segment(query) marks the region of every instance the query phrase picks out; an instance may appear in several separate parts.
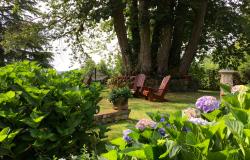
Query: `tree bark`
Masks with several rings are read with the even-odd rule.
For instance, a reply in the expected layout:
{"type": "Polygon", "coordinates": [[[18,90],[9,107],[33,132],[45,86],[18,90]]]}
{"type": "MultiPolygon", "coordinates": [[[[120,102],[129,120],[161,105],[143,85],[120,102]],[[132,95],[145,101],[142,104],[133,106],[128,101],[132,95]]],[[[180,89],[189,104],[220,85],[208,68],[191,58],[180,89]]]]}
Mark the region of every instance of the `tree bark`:
{"type": "Polygon", "coordinates": [[[127,32],[125,24],[125,18],[123,12],[124,7],[125,7],[121,0],[111,0],[110,3],[112,11],[112,16],[114,25],[114,29],[116,33],[121,51],[123,63],[124,68],[126,73],[129,74],[130,74],[132,70],[131,67],[131,63],[130,56],[131,50],[128,43],[127,32]]]}
{"type": "MultiPolygon", "coordinates": [[[[5,64],[4,59],[5,61],[4,53],[4,49],[0,43],[0,65],[0,66],[4,66],[5,64]]],[[[0,24],[0,42],[3,40],[3,27],[1,21],[0,24]]]]}
{"type": "Polygon", "coordinates": [[[195,14],[195,18],[192,32],[191,37],[187,46],[184,54],[182,58],[179,70],[180,75],[185,75],[187,74],[193,60],[195,56],[198,46],[202,31],[202,27],[204,23],[204,20],[206,13],[207,8],[208,0],[202,0],[200,6],[195,9],[194,8],[195,14]]]}
{"type": "Polygon", "coordinates": [[[140,37],[139,32],[138,15],[138,0],[133,0],[131,1],[130,18],[130,24],[129,24],[131,32],[132,40],[131,39],[132,53],[131,58],[134,68],[137,64],[138,60],[138,55],[140,51],[140,37]]]}
{"type": "Polygon", "coordinates": [[[140,33],[140,52],[138,58],[139,62],[139,66],[141,73],[150,74],[151,70],[151,64],[152,66],[151,60],[150,43],[151,45],[150,38],[150,33],[149,14],[149,9],[148,11],[149,5],[149,0],[139,0],[139,15],[140,33]]]}
{"type": "Polygon", "coordinates": [[[174,25],[173,37],[171,49],[169,59],[169,69],[171,74],[173,74],[177,73],[180,65],[181,57],[181,53],[182,49],[181,49],[183,41],[184,30],[185,22],[186,19],[184,14],[188,8],[186,4],[183,2],[179,2],[177,6],[176,12],[175,15],[176,15],[174,25]]]}
{"type": "Polygon", "coordinates": [[[162,29],[162,31],[160,41],[160,47],[158,51],[157,60],[158,67],[157,69],[157,73],[161,76],[165,76],[165,75],[168,70],[168,63],[171,46],[172,36],[172,26],[168,26],[168,27],[162,29]]]}
{"type": "Polygon", "coordinates": [[[174,5],[175,4],[174,0],[167,0],[169,1],[162,0],[159,6],[160,14],[158,15],[163,15],[162,26],[160,33],[159,43],[160,43],[157,55],[157,72],[159,76],[165,76],[168,70],[168,68],[169,56],[172,43],[173,22],[173,15],[174,15],[173,11],[174,5]]]}

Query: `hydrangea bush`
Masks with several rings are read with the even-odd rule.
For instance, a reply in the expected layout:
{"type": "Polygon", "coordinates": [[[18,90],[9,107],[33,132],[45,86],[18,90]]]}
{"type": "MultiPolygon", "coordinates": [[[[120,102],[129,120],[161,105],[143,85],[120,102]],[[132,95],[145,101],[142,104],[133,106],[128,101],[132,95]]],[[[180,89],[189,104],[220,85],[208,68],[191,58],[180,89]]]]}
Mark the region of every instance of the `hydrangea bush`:
{"type": "Polygon", "coordinates": [[[222,98],[220,103],[215,97],[205,96],[198,99],[195,105],[195,108],[189,108],[172,114],[150,113],[149,115],[151,119],[141,119],[134,127],[124,131],[123,137],[111,141],[111,146],[107,147],[108,152],[102,155],[102,157],[112,160],[124,160],[141,159],[156,160],[160,159],[189,160],[221,160],[238,159],[242,160],[246,159],[250,159],[250,109],[250,96],[249,87],[244,86],[246,89],[231,93],[231,90],[226,87],[222,86],[225,90],[225,94],[222,98]]]}

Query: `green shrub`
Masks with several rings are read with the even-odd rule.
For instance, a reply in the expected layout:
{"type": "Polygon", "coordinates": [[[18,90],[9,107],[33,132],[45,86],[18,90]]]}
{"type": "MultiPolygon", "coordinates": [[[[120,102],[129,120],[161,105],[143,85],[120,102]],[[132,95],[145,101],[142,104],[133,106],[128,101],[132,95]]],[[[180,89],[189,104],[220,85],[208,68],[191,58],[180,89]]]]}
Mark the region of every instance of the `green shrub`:
{"type": "Polygon", "coordinates": [[[196,108],[169,114],[154,113],[149,114],[152,120],[147,119],[143,119],[138,122],[135,127],[124,131],[123,133],[123,137],[112,140],[111,145],[107,145],[108,152],[102,155],[109,160],[124,160],[141,159],[154,160],[158,159],[193,160],[227,160],[231,159],[238,160],[246,160],[250,159],[250,141],[249,143],[250,133],[250,87],[240,87],[238,91],[230,92],[230,88],[226,86],[221,86],[225,91],[225,96],[222,98],[220,106],[214,97],[205,96],[197,100],[196,108]],[[209,109],[208,113],[205,112],[209,109]]]}
{"type": "Polygon", "coordinates": [[[219,70],[218,66],[213,63],[208,57],[207,59],[205,59],[203,63],[193,63],[190,69],[190,74],[191,74],[193,79],[199,83],[199,87],[200,89],[209,90],[219,90],[219,81],[220,77],[219,74],[219,70]]]}
{"type": "Polygon", "coordinates": [[[79,80],[75,81],[76,77],[65,74],[58,75],[55,70],[42,68],[37,63],[25,61],[16,63],[0,68],[0,153],[0,157],[4,159],[12,158],[13,159],[33,159],[36,157],[51,157],[55,155],[59,157],[77,153],[84,144],[88,145],[94,142],[93,132],[89,129],[92,128],[93,116],[98,109],[97,103],[100,99],[99,97],[101,88],[98,84],[94,84],[87,88],[79,80]]]}
{"type": "Polygon", "coordinates": [[[111,93],[110,93],[108,98],[111,103],[114,103],[117,99],[117,98],[121,97],[128,98],[132,97],[132,95],[129,88],[125,87],[121,88],[112,89],[111,93]]]}
{"type": "Polygon", "coordinates": [[[250,55],[247,55],[246,57],[247,61],[246,62],[241,64],[239,67],[239,69],[242,81],[245,83],[250,83],[250,55]]]}

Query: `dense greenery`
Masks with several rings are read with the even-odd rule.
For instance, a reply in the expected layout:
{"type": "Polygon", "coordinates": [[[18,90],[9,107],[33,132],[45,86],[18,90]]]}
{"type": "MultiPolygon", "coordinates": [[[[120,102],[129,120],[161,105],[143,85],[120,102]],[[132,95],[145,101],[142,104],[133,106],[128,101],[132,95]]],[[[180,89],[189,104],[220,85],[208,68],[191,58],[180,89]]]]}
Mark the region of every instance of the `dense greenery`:
{"type": "Polygon", "coordinates": [[[44,23],[41,18],[42,14],[40,10],[38,5],[41,4],[41,1],[33,0],[4,0],[0,2],[0,67],[13,62],[18,61],[27,60],[36,61],[40,64],[47,67],[49,66],[52,59],[52,54],[49,50],[50,48],[48,34],[44,23]]]}
{"type": "Polygon", "coordinates": [[[101,87],[97,84],[93,84],[87,87],[76,78],[70,74],[65,74],[59,75],[55,70],[43,68],[34,62],[23,61],[25,62],[14,63],[0,68],[0,130],[0,158],[6,159],[10,158],[15,159],[34,159],[39,157],[43,159],[50,157],[54,155],[67,157],[69,153],[78,154],[84,143],[90,147],[94,147],[95,143],[95,132],[90,130],[93,122],[93,116],[97,111],[99,107],[97,105],[100,99],[99,95],[101,87]]]}
{"type": "Polygon", "coordinates": [[[220,78],[219,71],[220,70],[218,65],[217,65],[213,62],[211,57],[207,57],[209,58],[206,58],[202,61],[197,62],[193,62],[193,63],[190,69],[190,74],[195,82],[198,82],[199,88],[199,89],[208,90],[219,90],[219,82],[220,78]]]}
{"type": "MultiPolygon", "coordinates": [[[[207,113],[205,109],[194,114],[193,109],[191,109],[188,115],[187,110],[165,115],[161,113],[149,114],[152,120],[142,120],[137,123],[136,128],[132,128],[123,132],[123,138],[119,138],[112,141],[110,146],[107,146],[108,153],[103,154],[102,156],[110,160],[129,159],[137,158],[138,159],[177,159],[188,160],[193,159],[202,160],[209,159],[207,160],[219,159],[223,160],[230,159],[250,159],[250,142],[249,144],[250,132],[249,124],[250,116],[249,112],[250,100],[250,87],[242,86],[232,89],[232,94],[228,87],[222,86],[225,90],[225,94],[222,98],[221,104],[219,109],[214,108],[207,113]],[[201,116],[202,118],[196,118],[196,116],[201,116]]],[[[199,106],[197,102],[195,106],[199,106]]],[[[209,103],[203,103],[206,105],[209,103]]]]}

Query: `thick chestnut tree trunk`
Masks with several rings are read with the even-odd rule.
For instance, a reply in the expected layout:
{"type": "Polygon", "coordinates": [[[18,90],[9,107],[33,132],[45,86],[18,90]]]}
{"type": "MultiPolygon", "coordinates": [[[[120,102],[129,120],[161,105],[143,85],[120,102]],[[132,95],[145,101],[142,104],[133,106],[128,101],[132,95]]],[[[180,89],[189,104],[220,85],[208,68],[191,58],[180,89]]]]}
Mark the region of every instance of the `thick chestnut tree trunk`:
{"type": "Polygon", "coordinates": [[[167,74],[168,68],[169,59],[170,51],[172,43],[173,29],[173,17],[174,19],[173,9],[175,4],[174,0],[167,0],[169,1],[162,0],[161,3],[160,7],[159,5],[160,15],[163,15],[162,27],[160,31],[159,42],[159,47],[157,55],[157,72],[159,76],[164,76],[167,74]]]}
{"type": "Polygon", "coordinates": [[[139,69],[141,73],[150,74],[151,70],[152,63],[151,62],[151,52],[150,48],[151,44],[150,39],[150,32],[149,13],[149,9],[148,11],[149,5],[150,0],[139,0],[139,7],[138,5],[139,13],[139,19],[140,37],[140,52],[138,58],[139,65],[139,69]]]}
{"type": "Polygon", "coordinates": [[[125,18],[123,12],[124,7],[125,7],[122,1],[123,0],[111,0],[110,3],[112,10],[112,16],[114,25],[114,29],[116,33],[122,56],[123,63],[124,69],[127,74],[130,74],[132,70],[131,65],[130,55],[131,51],[130,47],[129,47],[127,35],[127,30],[125,24],[125,18]]]}
{"type": "Polygon", "coordinates": [[[195,18],[193,27],[191,37],[187,46],[184,54],[182,58],[179,70],[180,75],[185,75],[187,74],[193,60],[195,56],[198,46],[199,41],[201,36],[203,24],[204,24],[204,19],[206,14],[207,8],[208,0],[201,0],[200,3],[201,3],[200,6],[195,9],[194,8],[195,14],[195,18]]]}

